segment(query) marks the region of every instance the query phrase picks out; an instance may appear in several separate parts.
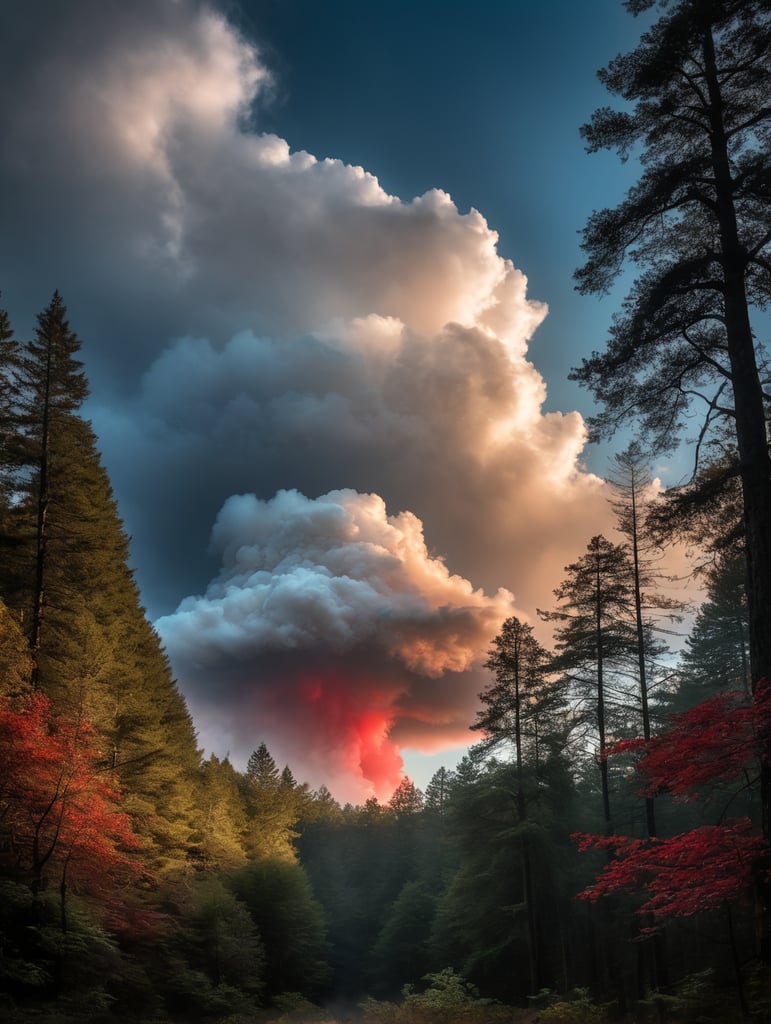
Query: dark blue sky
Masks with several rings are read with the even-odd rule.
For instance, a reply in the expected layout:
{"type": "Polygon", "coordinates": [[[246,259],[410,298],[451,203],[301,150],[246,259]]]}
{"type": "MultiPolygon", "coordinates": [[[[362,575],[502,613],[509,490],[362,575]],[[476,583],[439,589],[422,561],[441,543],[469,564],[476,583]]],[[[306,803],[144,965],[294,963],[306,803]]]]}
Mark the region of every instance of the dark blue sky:
{"type": "Polygon", "coordinates": [[[440,2],[436,0],[355,3],[342,0],[320,3],[311,0],[244,0],[230,9],[245,31],[258,40],[276,79],[274,102],[260,110],[256,121],[263,130],[275,131],[296,148],[358,164],[376,175],[386,190],[407,199],[436,186],[449,192],[462,212],[475,206],[500,235],[499,250],[528,275],[530,296],[550,305],[550,315],[536,333],[529,355],[546,379],[550,391],[546,408],[591,410],[590,396],[566,380],[570,368],[591,348],[601,346],[607,324],[622,292],[601,301],[576,295],[571,277],[581,258],[579,234],[593,208],[616,204],[634,178],[635,166],[624,167],[613,153],[586,155],[579,128],[597,107],[614,101],[597,79],[596,70],[635,45],[646,21],[626,14],[619,0],[544,0],[538,4],[504,0],[440,2]]]}

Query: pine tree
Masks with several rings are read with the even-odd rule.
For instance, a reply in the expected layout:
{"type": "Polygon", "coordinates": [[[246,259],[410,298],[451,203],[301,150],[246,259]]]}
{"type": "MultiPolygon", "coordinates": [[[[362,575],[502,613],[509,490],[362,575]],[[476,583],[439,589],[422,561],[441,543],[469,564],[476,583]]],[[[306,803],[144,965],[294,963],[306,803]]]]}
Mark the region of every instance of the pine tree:
{"type": "Polygon", "coordinates": [[[17,473],[19,417],[19,380],[21,347],[16,339],[6,310],[0,308],[0,509],[2,513],[2,529],[0,540],[5,548],[12,542],[8,532],[8,518],[14,499],[17,473]]]}
{"type": "Polygon", "coordinates": [[[389,800],[388,807],[398,818],[417,814],[424,807],[424,797],[420,789],[416,787],[409,777],[405,776],[400,782],[389,800]]]}
{"type": "Polygon", "coordinates": [[[87,396],[88,389],[81,362],[76,357],[81,344],[66,320],[66,310],[59,293],[55,292],[50,304],[39,316],[34,339],[27,345],[21,360],[21,410],[24,427],[23,436],[31,471],[29,497],[35,516],[34,573],[30,603],[30,644],[33,655],[33,685],[38,686],[40,670],[39,665],[50,572],[51,504],[63,484],[64,460],[67,454],[65,442],[66,427],[87,396]]]}
{"type": "Polygon", "coordinates": [[[606,826],[610,831],[611,813],[607,760],[605,750],[609,737],[608,685],[610,671],[624,666],[635,651],[636,636],[633,621],[633,573],[628,548],[624,545],[614,545],[599,534],[590,540],[585,556],[566,567],[567,577],[554,592],[562,606],[554,611],[538,611],[543,619],[560,624],[554,631],[556,655],[552,667],[570,682],[575,695],[580,702],[595,699],[594,714],[585,716],[597,738],[597,761],[600,773],[603,811],[606,826]]]}
{"type": "Polygon", "coordinates": [[[246,845],[249,858],[257,861],[269,858],[295,860],[294,841],[298,836],[295,827],[302,814],[302,793],[282,776],[265,743],[261,742],[259,746],[249,757],[243,787],[247,816],[246,845]]]}
{"type": "Polygon", "coordinates": [[[750,689],[746,579],[746,562],[742,555],[729,555],[718,558],[703,574],[706,583],[707,595],[698,612],[680,659],[679,682],[677,700],[681,710],[715,693],[730,690],[743,690],[749,697],[750,689]]]}
{"type": "Polygon", "coordinates": [[[424,798],[424,805],[426,810],[441,817],[446,813],[451,788],[454,778],[454,773],[441,766],[433,775],[426,787],[424,798]]]}
{"type": "Polygon", "coordinates": [[[246,811],[240,787],[240,776],[227,758],[220,760],[213,753],[202,765],[202,781],[200,789],[200,800],[196,822],[196,858],[203,867],[210,870],[224,871],[243,866],[247,862],[243,836],[247,828],[246,811]]]}
{"type": "MultiPolygon", "coordinates": [[[[651,727],[649,666],[654,658],[664,653],[665,648],[654,640],[654,625],[650,615],[652,610],[665,611],[675,619],[683,607],[683,603],[668,597],[655,588],[665,577],[655,568],[654,557],[658,550],[647,528],[646,519],[652,482],[647,461],[638,442],[633,442],[627,449],[614,457],[614,473],[607,479],[615,493],[611,504],[618,518],[618,530],[627,538],[631,559],[636,653],[640,695],[642,734],[646,741],[651,738],[651,727]]],[[[646,820],[648,836],[657,835],[653,800],[646,799],[646,820]]]]}
{"type": "Polygon", "coordinates": [[[548,760],[548,752],[553,743],[564,738],[564,690],[549,674],[549,655],[533,636],[533,628],[511,616],[505,621],[490,650],[486,665],[495,675],[495,683],[479,695],[484,706],[472,728],[482,730],[487,738],[483,745],[487,750],[500,752],[502,748],[513,748],[515,761],[515,801],[520,832],[519,837],[523,900],[527,912],[528,954],[530,991],[537,991],[542,970],[539,964],[538,910],[534,891],[532,856],[532,830],[524,826],[530,817],[528,804],[539,788],[541,766],[548,760]]]}
{"type": "Polygon", "coordinates": [[[264,740],[251,754],[247,763],[246,774],[249,782],[263,790],[272,789],[277,789],[280,783],[280,775],[275,761],[269,752],[264,740]]]}
{"type": "Polygon", "coordinates": [[[31,675],[31,662],[28,641],[4,603],[0,602],[0,696],[16,696],[24,693],[28,688],[31,675]]]}
{"type": "Polygon", "coordinates": [[[125,794],[125,806],[157,852],[157,867],[184,864],[197,800],[199,757],[191,719],[173,680],[158,638],[146,618],[129,564],[129,546],[92,429],[78,414],[89,389],[78,354],[79,340],[69,325],[61,296],[57,293],[39,318],[35,338],[20,351],[14,375],[14,399],[7,406],[11,460],[1,468],[6,489],[12,490],[11,527],[14,558],[0,570],[0,579],[10,607],[26,628],[32,657],[34,684],[53,699],[56,713],[93,721],[102,737],[106,766],[117,771],[125,794]]]}

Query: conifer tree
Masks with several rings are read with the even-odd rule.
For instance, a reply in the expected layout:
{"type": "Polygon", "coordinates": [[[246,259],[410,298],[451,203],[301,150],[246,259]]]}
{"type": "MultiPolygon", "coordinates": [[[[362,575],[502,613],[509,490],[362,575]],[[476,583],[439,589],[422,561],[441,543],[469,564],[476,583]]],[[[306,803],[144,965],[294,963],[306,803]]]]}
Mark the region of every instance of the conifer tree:
{"type": "Polygon", "coordinates": [[[102,466],[93,429],[79,414],[88,390],[79,353],[79,340],[70,327],[62,297],[57,293],[39,318],[35,338],[20,350],[12,372],[13,388],[3,408],[9,433],[6,448],[14,456],[1,466],[5,488],[14,494],[10,528],[14,541],[13,558],[0,569],[0,580],[12,613],[23,623],[29,640],[34,684],[53,699],[55,712],[92,721],[100,732],[106,765],[117,770],[125,795],[125,806],[158,855],[158,866],[184,864],[197,800],[199,757],[190,716],[173,680],[158,638],[146,618],[129,564],[129,548],[107,474],[102,466]]]}
{"type": "Polygon", "coordinates": [[[272,789],[277,789],[280,783],[280,774],[275,761],[269,751],[264,740],[249,757],[246,770],[247,778],[251,784],[263,790],[272,789]]]}
{"type": "Polygon", "coordinates": [[[549,677],[549,655],[533,635],[532,627],[511,616],[504,623],[491,648],[486,665],[495,675],[495,683],[479,695],[484,706],[472,728],[481,730],[486,738],[483,745],[487,750],[500,752],[502,748],[513,747],[515,770],[514,798],[520,831],[519,836],[523,900],[527,914],[529,979],[531,991],[537,991],[539,978],[537,911],[533,880],[532,850],[532,826],[529,830],[524,823],[529,820],[529,799],[537,792],[541,768],[547,761],[550,748],[557,738],[564,739],[564,691],[558,682],[549,677]]]}
{"type": "MultiPolygon", "coordinates": [[[[652,482],[647,462],[639,442],[633,442],[626,450],[614,456],[614,471],[608,479],[614,493],[611,504],[618,518],[618,530],[627,538],[631,559],[636,655],[640,694],[642,736],[647,741],[651,736],[651,727],[649,666],[653,657],[663,654],[664,647],[654,640],[654,627],[650,616],[652,610],[665,611],[672,617],[677,617],[684,604],[658,591],[655,587],[664,580],[663,574],[656,570],[654,559],[656,547],[647,528],[646,519],[652,482]]],[[[649,798],[645,801],[647,833],[651,837],[657,835],[653,800],[649,798]]]]}
{"type": "Polygon", "coordinates": [[[294,841],[297,836],[295,827],[302,813],[298,789],[288,784],[288,780],[281,775],[274,760],[263,740],[249,757],[243,785],[243,792],[247,813],[246,846],[249,859],[258,861],[268,858],[295,860],[294,841]]]}
{"type": "Polygon", "coordinates": [[[424,798],[424,806],[426,810],[441,817],[446,813],[450,792],[454,777],[454,773],[442,766],[434,773],[426,787],[424,798]]]}
{"type": "Polygon", "coordinates": [[[7,519],[14,494],[14,485],[16,478],[16,472],[19,420],[19,376],[21,347],[15,337],[7,311],[0,308],[0,506],[3,516],[3,527],[0,539],[5,547],[9,544],[7,519]]]}
{"type": "Polygon", "coordinates": [[[399,818],[416,814],[423,808],[424,804],[423,792],[416,786],[409,777],[405,776],[394,791],[388,803],[388,808],[399,818]]]}
{"type": "Polygon", "coordinates": [[[47,601],[51,555],[49,549],[51,534],[51,503],[63,481],[66,425],[80,408],[89,393],[81,361],[76,358],[80,345],[78,338],[70,328],[61,296],[56,291],[48,306],[39,316],[34,339],[27,345],[21,359],[20,404],[24,427],[22,438],[30,467],[29,492],[30,504],[34,505],[34,573],[30,603],[30,644],[33,655],[33,686],[39,683],[39,665],[45,609],[47,601]]]}
{"type": "Polygon", "coordinates": [[[746,579],[746,563],[743,556],[730,553],[719,557],[704,572],[707,594],[698,612],[681,657],[677,701],[682,710],[716,693],[731,690],[743,690],[749,697],[750,689],[746,579]]]}
{"type": "Polygon", "coordinates": [[[553,611],[538,611],[543,619],[560,624],[554,629],[556,655],[552,667],[566,677],[579,701],[594,700],[594,714],[585,716],[597,738],[597,758],[600,774],[603,810],[606,826],[610,831],[611,813],[607,761],[605,750],[609,736],[608,728],[610,711],[608,704],[609,673],[626,663],[635,650],[632,589],[633,573],[628,548],[624,545],[615,545],[599,535],[592,538],[585,553],[578,561],[567,566],[565,580],[554,592],[562,606],[553,611]]]}

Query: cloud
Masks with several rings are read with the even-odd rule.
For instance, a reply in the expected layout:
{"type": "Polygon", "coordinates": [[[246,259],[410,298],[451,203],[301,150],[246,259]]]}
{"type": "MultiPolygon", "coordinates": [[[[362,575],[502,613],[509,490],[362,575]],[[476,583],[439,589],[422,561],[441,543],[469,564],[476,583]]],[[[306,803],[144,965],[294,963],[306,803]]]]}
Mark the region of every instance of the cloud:
{"type": "MultiPolygon", "coordinates": [[[[94,422],[129,532],[143,599],[162,627],[203,735],[212,748],[247,750],[257,729],[282,737],[294,753],[299,721],[315,736],[347,734],[335,771],[355,780],[394,777],[402,745],[429,748],[459,742],[462,714],[470,722],[479,664],[504,599],[477,596],[511,589],[523,614],[549,604],[564,567],[611,521],[602,482],[580,467],[586,429],[577,412],[543,414],[546,386],[526,354],[547,307],[527,295],[527,277],[499,252],[499,237],[477,210],[460,211],[441,188],[407,200],[386,193],[373,174],[335,159],[318,159],[259,129],[273,81],[258,48],[210,4],[196,0],[9,1],[0,16],[0,117],[4,126],[0,181],[7,209],[0,245],[3,298],[28,316],[59,286],[81,337],[94,393],[86,411],[94,422]],[[286,508],[285,572],[273,557],[263,528],[286,508]],[[262,561],[240,567],[234,552],[256,546],[262,561]],[[354,523],[373,534],[362,548],[346,532],[354,523]],[[336,564],[331,562],[333,525],[342,530],[336,564]],[[208,534],[219,509],[212,550],[208,534]]],[[[304,751],[305,762],[328,763],[332,744],[319,741],[318,752],[304,751]]]]}
{"type": "Polygon", "coordinates": [[[191,699],[203,710],[202,721],[210,720],[207,703],[227,704],[232,719],[250,723],[245,735],[234,734],[236,759],[245,761],[256,744],[254,730],[263,729],[279,739],[296,769],[322,769],[355,796],[368,795],[368,785],[382,796],[397,784],[401,762],[393,735],[400,725],[405,735],[423,732],[425,726],[464,736],[476,690],[446,684],[443,678],[476,668],[504,618],[513,611],[512,595],[501,588],[491,597],[448,570],[444,562],[428,554],[420,521],[407,511],[389,517],[381,497],[345,489],[311,500],[295,490],[281,492],[267,502],[250,495],[233,496],[223,504],[212,533],[212,546],[221,558],[221,570],[202,596],[186,598],[175,612],[156,623],[191,699]],[[308,766],[306,751],[314,752],[308,766]]]}

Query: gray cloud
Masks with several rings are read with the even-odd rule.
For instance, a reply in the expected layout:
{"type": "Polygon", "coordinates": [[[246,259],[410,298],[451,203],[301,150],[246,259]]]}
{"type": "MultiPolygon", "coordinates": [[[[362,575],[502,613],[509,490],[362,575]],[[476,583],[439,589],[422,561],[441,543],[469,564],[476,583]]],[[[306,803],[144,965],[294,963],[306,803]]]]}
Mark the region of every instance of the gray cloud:
{"type": "Polygon", "coordinates": [[[489,597],[427,553],[421,523],[408,511],[390,517],[381,498],[347,489],[310,499],[295,491],[283,491],[267,502],[246,494],[227,499],[212,531],[212,545],[221,558],[221,570],[202,596],[186,598],[175,612],[156,623],[202,722],[216,720],[223,705],[229,709],[231,754],[244,761],[255,745],[254,727],[269,728],[272,740],[299,771],[324,772],[349,797],[362,799],[373,788],[382,795],[394,787],[401,765],[396,737],[431,733],[431,741],[458,741],[466,736],[474,696],[473,675],[492,636],[513,607],[511,595],[503,589],[489,597]]]}

